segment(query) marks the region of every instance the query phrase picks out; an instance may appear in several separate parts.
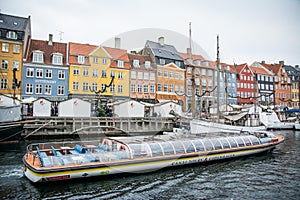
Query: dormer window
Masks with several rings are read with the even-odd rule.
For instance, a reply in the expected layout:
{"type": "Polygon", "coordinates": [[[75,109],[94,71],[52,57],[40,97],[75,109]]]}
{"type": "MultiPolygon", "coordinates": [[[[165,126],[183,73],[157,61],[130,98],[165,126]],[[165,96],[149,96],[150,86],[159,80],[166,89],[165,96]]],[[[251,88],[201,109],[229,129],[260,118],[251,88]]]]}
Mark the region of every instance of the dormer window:
{"type": "Polygon", "coordinates": [[[124,61],[118,60],[117,63],[118,67],[123,68],[124,68],[124,61]]]}
{"type": "Polygon", "coordinates": [[[200,65],[201,64],[200,60],[196,60],[193,62],[197,65],[200,65]]]}
{"type": "Polygon", "coordinates": [[[84,64],[85,60],[85,57],[81,55],[78,55],[77,60],[78,63],[80,64],[84,64]]]}
{"type": "Polygon", "coordinates": [[[63,63],[63,55],[60,53],[53,53],[52,58],[52,64],[55,65],[62,65],[63,63]]]}
{"type": "Polygon", "coordinates": [[[6,38],[11,39],[15,39],[16,41],[17,37],[17,36],[16,32],[12,31],[8,31],[6,37],[6,38]]]}
{"type": "Polygon", "coordinates": [[[139,68],[140,67],[139,62],[139,60],[133,60],[133,66],[137,68],[139,68]]]}
{"type": "Polygon", "coordinates": [[[44,52],[37,50],[38,51],[34,51],[33,54],[32,62],[39,63],[44,63],[44,54],[43,56],[44,52]]]}
{"type": "Polygon", "coordinates": [[[150,69],[151,68],[151,64],[150,61],[145,61],[145,68],[150,69]]]}

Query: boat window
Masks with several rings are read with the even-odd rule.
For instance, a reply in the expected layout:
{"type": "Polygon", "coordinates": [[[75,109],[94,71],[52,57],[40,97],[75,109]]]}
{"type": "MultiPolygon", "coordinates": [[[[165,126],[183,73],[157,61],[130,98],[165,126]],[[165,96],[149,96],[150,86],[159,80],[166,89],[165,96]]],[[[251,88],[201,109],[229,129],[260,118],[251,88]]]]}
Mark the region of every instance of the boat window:
{"type": "Polygon", "coordinates": [[[164,151],[164,155],[169,155],[174,154],[174,150],[172,144],[168,142],[163,142],[161,143],[160,143],[164,151]]]}
{"type": "Polygon", "coordinates": [[[230,146],[228,140],[226,138],[222,138],[218,140],[222,143],[223,148],[230,148],[230,146]]]}
{"type": "Polygon", "coordinates": [[[184,141],[182,142],[184,145],[187,153],[195,152],[195,148],[191,141],[184,141]]]}
{"type": "Polygon", "coordinates": [[[231,148],[233,148],[238,147],[236,142],[233,137],[229,137],[227,138],[230,143],[231,148]]]}
{"type": "Polygon", "coordinates": [[[163,154],[161,147],[158,143],[149,143],[150,149],[151,147],[152,155],[153,156],[162,156],[163,154]]]}
{"type": "Polygon", "coordinates": [[[201,141],[202,140],[193,140],[192,142],[195,146],[196,147],[196,151],[205,151],[204,147],[201,141]]]}
{"type": "Polygon", "coordinates": [[[213,148],[212,144],[208,139],[204,139],[203,142],[203,143],[205,147],[206,151],[210,151],[214,149],[213,148]]]}
{"type": "Polygon", "coordinates": [[[211,143],[212,143],[215,149],[215,150],[222,149],[222,147],[218,139],[211,139],[211,143]]]}
{"type": "Polygon", "coordinates": [[[235,137],[236,142],[237,142],[239,147],[241,147],[245,146],[245,144],[242,138],[240,137],[235,137]]]}
{"type": "Polygon", "coordinates": [[[253,145],[259,144],[259,139],[255,137],[251,137],[250,139],[251,139],[253,145]]]}
{"type": "Polygon", "coordinates": [[[135,158],[147,156],[149,155],[149,151],[146,145],[144,144],[129,144],[130,149],[131,147],[133,157],[135,158]]]}
{"type": "Polygon", "coordinates": [[[182,143],[178,141],[174,141],[170,142],[172,143],[175,149],[177,155],[178,154],[185,153],[185,151],[184,147],[182,143]]]}
{"type": "Polygon", "coordinates": [[[249,137],[245,137],[243,138],[246,145],[247,146],[251,146],[252,145],[250,140],[249,137]]]}

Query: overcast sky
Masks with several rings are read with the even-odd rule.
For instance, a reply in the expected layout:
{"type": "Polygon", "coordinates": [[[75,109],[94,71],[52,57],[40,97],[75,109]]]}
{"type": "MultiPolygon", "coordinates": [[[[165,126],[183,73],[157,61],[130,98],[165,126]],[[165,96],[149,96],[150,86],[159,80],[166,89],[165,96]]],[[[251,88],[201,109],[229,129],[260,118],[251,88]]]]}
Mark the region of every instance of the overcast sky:
{"type": "MultiPolygon", "coordinates": [[[[44,40],[48,39],[48,34],[53,33],[55,42],[60,40],[59,31],[63,31],[63,42],[75,42],[99,45],[111,38],[130,31],[147,28],[156,29],[166,29],[188,37],[189,23],[192,22],[192,39],[205,50],[211,60],[216,60],[216,35],[220,36],[220,60],[229,64],[238,63],[246,63],[251,64],[255,61],[260,61],[264,60],[268,63],[274,63],[284,59],[286,64],[293,65],[300,64],[300,0],[174,0],[69,0],[0,0],[1,13],[10,14],[25,17],[31,16],[32,32],[33,38],[44,40]]],[[[169,44],[168,40],[166,36],[165,42],[169,44]]]]}

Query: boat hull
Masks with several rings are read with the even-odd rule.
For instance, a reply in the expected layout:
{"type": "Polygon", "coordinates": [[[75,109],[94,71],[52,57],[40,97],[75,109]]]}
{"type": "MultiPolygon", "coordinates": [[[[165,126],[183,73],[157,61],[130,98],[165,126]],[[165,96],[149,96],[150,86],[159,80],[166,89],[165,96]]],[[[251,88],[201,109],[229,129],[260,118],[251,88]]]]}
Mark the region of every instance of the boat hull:
{"type": "Polygon", "coordinates": [[[42,182],[73,179],[91,177],[124,173],[136,173],[149,172],[157,170],[168,167],[178,166],[191,164],[202,163],[213,161],[226,159],[239,157],[252,155],[268,151],[272,149],[276,144],[274,143],[273,145],[269,145],[255,148],[250,148],[240,149],[237,151],[215,152],[217,153],[203,154],[196,153],[189,155],[175,156],[167,158],[155,159],[129,160],[125,162],[119,163],[110,163],[95,165],[80,166],[76,167],[69,168],[65,168],[53,170],[41,169],[33,169],[30,165],[26,164],[25,157],[22,159],[25,164],[25,168],[24,173],[27,178],[33,182],[42,182]]]}
{"type": "Polygon", "coordinates": [[[267,130],[291,130],[295,129],[295,124],[297,123],[291,122],[278,122],[280,123],[275,123],[267,125],[267,130]]]}
{"type": "Polygon", "coordinates": [[[226,132],[230,131],[231,132],[236,132],[238,133],[244,131],[252,132],[257,131],[265,130],[265,126],[250,127],[242,126],[238,126],[230,125],[219,123],[202,120],[194,119],[190,121],[191,133],[193,134],[206,133],[213,132],[217,132],[221,131],[226,132]]]}
{"type": "Polygon", "coordinates": [[[16,140],[19,140],[21,136],[21,134],[23,130],[23,123],[20,123],[17,122],[13,123],[6,123],[0,124],[0,142],[4,142],[16,140]]]}

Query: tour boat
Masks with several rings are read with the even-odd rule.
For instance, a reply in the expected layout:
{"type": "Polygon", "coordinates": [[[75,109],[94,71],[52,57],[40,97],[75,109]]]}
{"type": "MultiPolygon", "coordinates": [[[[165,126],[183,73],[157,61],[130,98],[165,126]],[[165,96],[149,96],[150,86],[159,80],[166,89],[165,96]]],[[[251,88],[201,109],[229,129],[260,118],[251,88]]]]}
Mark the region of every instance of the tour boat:
{"type": "Polygon", "coordinates": [[[251,155],[268,151],[272,149],[278,144],[284,141],[284,137],[280,135],[267,132],[254,132],[256,133],[231,134],[227,133],[220,136],[220,132],[216,135],[211,133],[204,137],[190,134],[178,134],[160,135],[148,137],[143,136],[127,137],[105,137],[100,140],[75,142],[65,142],[41,143],[31,144],[27,146],[27,153],[23,156],[24,168],[24,174],[31,182],[42,182],[82,178],[123,173],[136,173],[149,172],[168,167],[199,163],[251,155]]]}

